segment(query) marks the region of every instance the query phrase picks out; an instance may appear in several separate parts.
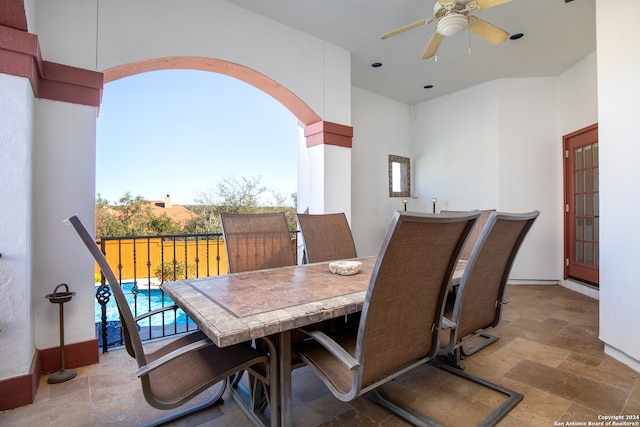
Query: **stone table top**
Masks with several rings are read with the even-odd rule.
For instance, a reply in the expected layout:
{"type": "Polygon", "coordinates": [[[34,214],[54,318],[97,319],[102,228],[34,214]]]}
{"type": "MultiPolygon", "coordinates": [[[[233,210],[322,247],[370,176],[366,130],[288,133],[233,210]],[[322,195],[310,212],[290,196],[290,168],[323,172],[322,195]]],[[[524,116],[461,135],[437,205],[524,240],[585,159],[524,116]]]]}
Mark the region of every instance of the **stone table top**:
{"type": "MultiPolygon", "coordinates": [[[[327,262],[218,276],[164,283],[163,290],[199,327],[217,346],[222,347],[270,335],[361,311],[374,266],[377,257],[358,258],[362,263],[359,273],[351,276],[343,276],[331,273],[327,262]]],[[[454,284],[462,276],[463,266],[459,265],[454,275],[454,284]]]]}

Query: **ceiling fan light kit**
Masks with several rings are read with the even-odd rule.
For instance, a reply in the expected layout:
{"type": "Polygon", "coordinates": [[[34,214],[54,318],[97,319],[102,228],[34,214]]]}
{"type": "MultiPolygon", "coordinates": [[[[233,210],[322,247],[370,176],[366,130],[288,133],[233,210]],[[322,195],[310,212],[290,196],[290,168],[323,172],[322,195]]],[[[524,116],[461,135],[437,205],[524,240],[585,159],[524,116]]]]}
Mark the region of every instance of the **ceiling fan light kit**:
{"type": "Polygon", "coordinates": [[[468,26],[468,18],[461,14],[453,12],[445,16],[440,19],[437,25],[437,30],[441,35],[446,36],[454,36],[464,31],[468,26]]]}

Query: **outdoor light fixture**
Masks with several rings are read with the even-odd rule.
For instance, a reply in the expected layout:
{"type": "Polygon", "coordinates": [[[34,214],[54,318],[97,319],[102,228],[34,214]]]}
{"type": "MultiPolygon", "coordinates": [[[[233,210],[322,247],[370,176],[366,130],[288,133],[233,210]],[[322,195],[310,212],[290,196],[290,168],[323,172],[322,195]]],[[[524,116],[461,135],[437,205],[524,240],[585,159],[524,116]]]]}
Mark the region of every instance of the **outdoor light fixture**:
{"type": "Polygon", "coordinates": [[[452,12],[445,16],[440,19],[437,25],[437,32],[444,36],[454,36],[464,31],[468,26],[468,18],[464,15],[456,12],[452,12]]]}

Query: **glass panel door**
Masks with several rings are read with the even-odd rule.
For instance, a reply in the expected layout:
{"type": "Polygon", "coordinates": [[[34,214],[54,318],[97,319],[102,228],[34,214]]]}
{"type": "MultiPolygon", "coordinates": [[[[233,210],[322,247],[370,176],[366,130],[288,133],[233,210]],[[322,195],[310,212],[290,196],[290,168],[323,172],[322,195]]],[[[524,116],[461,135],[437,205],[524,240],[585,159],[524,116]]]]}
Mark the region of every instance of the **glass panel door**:
{"type": "Polygon", "coordinates": [[[597,286],[599,281],[599,153],[598,146],[597,125],[595,125],[564,137],[565,153],[565,277],[581,281],[597,286]]]}

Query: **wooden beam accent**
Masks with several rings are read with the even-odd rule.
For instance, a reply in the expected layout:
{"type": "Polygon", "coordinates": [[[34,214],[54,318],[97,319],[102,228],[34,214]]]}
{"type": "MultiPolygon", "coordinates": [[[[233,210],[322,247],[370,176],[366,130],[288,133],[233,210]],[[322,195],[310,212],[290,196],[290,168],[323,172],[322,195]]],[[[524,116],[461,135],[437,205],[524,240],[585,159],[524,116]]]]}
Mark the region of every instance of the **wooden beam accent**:
{"type": "Polygon", "coordinates": [[[99,106],[101,101],[101,94],[103,87],[103,73],[83,69],[50,62],[42,60],[37,36],[5,25],[0,25],[0,73],[29,78],[35,97],[84,105],[99,106]]]}
{"type": "Polygon", "coordinates": [[[330,145],[334,145],[348,148],[352,148],[353,129],[352,127],[324,121],[320,121],[309,125],[304,128],[304,135],[306,139],[306,144],[307,148],[321,144],[330,145]]]}

